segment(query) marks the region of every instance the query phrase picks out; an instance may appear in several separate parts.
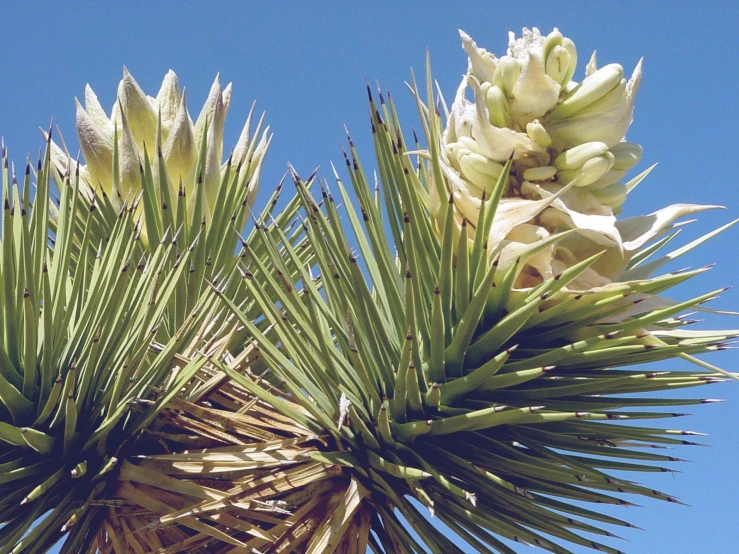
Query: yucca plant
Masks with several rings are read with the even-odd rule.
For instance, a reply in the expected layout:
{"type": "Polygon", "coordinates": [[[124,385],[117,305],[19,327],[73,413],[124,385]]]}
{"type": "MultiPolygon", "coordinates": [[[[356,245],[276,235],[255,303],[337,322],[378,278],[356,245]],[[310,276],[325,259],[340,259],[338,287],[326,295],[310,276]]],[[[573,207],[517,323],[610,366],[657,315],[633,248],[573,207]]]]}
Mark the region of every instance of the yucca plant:
{"type": "MultiPolygon", "coordinates": [[[[239,235],[252,217],[252,207],[258,191],[261,169],[271,136],[262,116],[256,121],[253,106],[231,153],[223,159],[223,133],[231,96],[231,84],[222,89],[217,76],[196,121],[191,120],[186,103],[186,94],[173,70],[168,72],[156,97],[146,95],[130,73],[126,69],[118,86],[117,99],[108,118],[90,85],[85,89],[85,107],[77,101],[76,128],[85,164],[73,160],[65,149],[52,142],[51,154],[53,175],[59,182],[79,172],[80,197],[73,257],[80,246],[94,250],[109,236],[121,209],[132,209],[141,237],[136,246],[136,255],[146,255],[161,242],[172,242],[177,256],[192,246],[193,252],[189,267],[168,307],[166,325],[180,326],[208,287],[207,282],[216,282],[233,272],[236,260],[245,254],[239,244],[250,245],[250,255],[265,256],[265,251],[252,234],[243,238],[239,235]],[[95,206],[88,236],[83,236],[90,206],[95,206]]],[[[283,187],[278,185],[263,211],[297,243],[302,239],[299,226],[292,232],[288,229],[294,223],[298,203],[294,200],[278,213],[272,214],[283,187]]],[[[52,203],[51,226],[53,231],[57,215],[52,203]]]]}
{"type": "MultiPolygon", "coordinates": [[[[658,450],[668,445],[690,445],[692,432],[644,422],[681,416],[663,407],[710,403],[712,399],[662,397],[656,392],[711,384],[735,376],[694,357],[721,349],[738,331],[691,331],[683,314],[720,294],[717,290],[678,303],[658,296],[708,268],[651,276],[656,270],[726,227],[661,256],[659,252],[673,236],[675,218],[704,208],[680,205],[640,218],[615,221],[621,203],[598,191],[611,187],[628,192],[645,174],[624,186],[618,181],[639,158],[640,148],[620,141],[629,123],[638,77],[626,84],[619,73],[604,85],[592,61],[583,84],[571,83],[572,48],[557,31],[546,38],[526,30],[523,42],[512,40],[506,60],[488,58],[488,91],[497,66],[513,83],[503,105],[514,111],[516,95],[536,103],[541,87],[526,81],[526,76],[558,84],[548,107],[520,111],[521,121],[498,122],[486,95],[477,94],[471,104],[461,94],[445,118],[443,99],[433,95],[430,71],[425,96],[413,85],[427,144],[407,143],[391,101],[369,102],[382,197],[374,193],[351,142],[346,164],[361,210],[354,210],[350,193],[335,174],[348,234],[327,184],[322,183],[322,200],[313,199],[306,183],[293,174],[317,267],[303,266],[299,279],[254,279],[254,271],[266,272],[262,262],[242,265],[242,277],[274,331],[267,337],[219,286],[213,288],[253,336],[261,358],[289,396],[289,402],[220,364],[228,376],[323,439],[317,450],[302,454],[340,472],[342,480],[327,472],[316,482],[298,483],[288,492],[291,528],[275,534],[268,552],[461,552],[460,541],[481,552],[515,552],[509,540],[567,553],[565,542],[607,552],[619,552],[602,541],[614,527],[632,525],[587,505],[591,504],[629,505],[633,495],[677,503],[678,499],[615,474],[623,472],[665,472],[679,459],[658,450]],[[591,91],[568,122],[599,136],[553,133],[553,116],[585,93],[591,91]],[[679,357],[698,364],[696,370],[655,371],[640,364],[679,357]],[[532,145],[529,154],[497,143],[495,134],[532,145]],[[434,525],[434,517],[446,524],[457,541],[434,525]],[[489,147],[499,147],[506,156],[499,162],[489,147]],[[546,59],[554,52],[561,56],[560,65],[546,59]]],[[[222,499],[205,500],[182,515],[218,509],[222,499]]],[[[297,252],[284,240],[269,249],[297,260],[297,252]]],[[[476,46],[463,87],[476,80],[476,46]]],[[[270,262],[281,276],[284,257],[275,255],[270,262]]],[[[263,552],[264,536],[246,544],[263,552]]]]}
{"type": "Polygon", "coordinates": [[[425,96],[412,84],[426,141],[406,141],[392,101],[369,99],[381,192],[373,191],[350,139],[346,163],[360,210],[335,171],[340,206],[323,180],[292,175],[297,194],[282,213],[272,216],[277,193],[257,218],[249,238],[239,239],[262,159],[255,151],[222,164],[219,140],[228,94],[215,85],[200,124],[192,124],[172,74],[155,100],[146,97],[126,72],[110,120],[89,91],[77,117],[86,167],[51,144],[36,176],[37,192],[32,199],[30,168],[23,187],[16,186],[5,161],[6,208],[2,225],[2,316],[5,330],[0,351],[0,499],[0,552],[44,552],[62,538],[64,552],[105,552],[462,552],[460,542],[482,552],[515,552],[510,540],[567,553],[566,543],[617,553],[602,541],[615,526],[632,526],[588,504],[628,505],[629,494],[676,502],[675,498],[612,473],[670,471],[662,446],[689,444],[688,433],[641,422],[678,416],[662,407],[712,402],[708,399],[668,399],[652,393],[714,383],[735,376],[694,357],[718,350],[739,331],[690,331],[682,312],[698,307],[720,291],[677,303],[658,296],[705,269],[651,276],[657,269],[719,231],[658,257],[673,235],[675,218],[703,208],[677,206],[631,221],[616,218],[626,195],[647,173],[619,182],[642,155],[639,146],[621,141],[630,121],[640,71],[628,83],[616,67],[599,74],[593,58],[580,85],[574,82],[575,46],[556,31],[546,37],[527,31],[499,61],[463,36],[471,67],[450,110],[433,91],[429,69],[425,96]],[[633,366],[678,357],[700,364],[697,371],[658,371],[633,366]],[[59,201],[47,204],[52,172],[59,183],[59,201]]]}
{"type": "MultiPolygon", "coordinates": [[[[303,437],[298,426],[262,414],[264,429],[237,423],[249,417],[219,413],[217,408],[258,410],[245,392],[232,385],[208,363],[210,357],[238,363],[252,351],[232,348],[233,358],[222,358],[229,343],[244,344],[244,331],[210,292],[210,283],[227,282],[247,313],[254,313],[254,303],[244,297],[245,286],[230,278],[240,258],[268,260],[272,255],[261,241],[262,234],[285,238],[301,251],[301,264],[312,262],[300,226],[293,223],[300,202],[293,200],[280,213],[274,212],[281,186],[259,215],[274,222],[243,238],[239,234],[250,213],[266,139],[252,144],[247,123],[238,163],[218,164],[212,204],[206,202],[207,145],[221,138],[210,133],[192,162],[192,202],[187,202],[182,183],[176,201],[170,200],[172,178],[160,155],[152,164],[145,149],[141,153],[137,187],[131,184],[127,195],[119,194],[118,180],[99,180],[97,192],[89,179],[89,167],[64,157],[47,132],[47,151],[35,170],[29,165],[19,186],[3,145],[3,196],[0,310],[3,331],[0,358],[0,552],[44,552],[61,539],[64,552],[106,551],[129,552],[156,544],[169,546],[184,539],[181,531],[144,532],[131,522],[151,523],[141,509],[151,507],[157,495],[136,488],[146,469],[133,469],[128,460],[144,454],[169,454],[197,445],[204,449],[244,443],[244,436],[261,440],[303,437]],[[221,431],[224,419],[236,421],[234,438],[221,431]]],[[[196,531],[219,537],[228,536],[218,525],[195,525],[196,531]]],[[[120,176],[122,163],[114,146],[110,173],[120,176]]],[[[203,116],[203,133],[208,134],[210,115],[203,116]]]]}
{"type": "MultiPolygon", "coordinates": [[[[96,250],[82,248],[77,263],[71,264],[74,220],[80,198],[78,183],[68,179],[62,184],[57,223],[53,246],[48,235],[48,212],[45,208],[50,186],[50,147],[44,161],[38,169],[35,208],[31,208],[31,171],[28,167],[22,189],[10,175],[4,153],[2,241],[2,278],[3,334],[0,377],[2,448],[0,481],[2,489],[0,543],[1,552],[44,551],[70,528],[75,529],[70,545],[78,544],[94,518],[88,506],[108,485],[106,474],[115,466],[114,462],[174,393],[189,381],[206,359],[174,362],[178,346],[191,343],[213,303],[205,298],[174,334],[161,329],[164,312],[184,274],[192,253],[186,250],[178,267],[168,270],[175,246],[170,243],[158,245],[147,259],[134,254],[139,236],[130,210],[121,211],[107,241],[96,250]],[[161,385],[171,385],[161,394],[161,385]],[[25,533],[43,515],[29,534],[25,533]]],[[[89,236],[94,205],[86,223],[85,236],[89,236]]]]}

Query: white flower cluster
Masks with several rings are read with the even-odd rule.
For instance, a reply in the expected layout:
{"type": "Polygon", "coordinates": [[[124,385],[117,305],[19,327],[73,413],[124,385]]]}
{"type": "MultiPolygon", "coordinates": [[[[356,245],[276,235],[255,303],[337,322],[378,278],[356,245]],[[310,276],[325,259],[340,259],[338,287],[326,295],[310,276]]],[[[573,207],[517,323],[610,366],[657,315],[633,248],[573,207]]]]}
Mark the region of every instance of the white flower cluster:
{"type": "MultiPolygon", "coordinates": [[[[92,190],[102,189],[115,202],[118,194],[131,202],[141,190],[140,169],[146,155],[156,169],[160,151],[170,184],[175,194],[181,185],[188,197],[196,185],[199,155],[204,144],[204,162],[199,171],[202,175],[207,214],[211,214],[225,167],[223,160],[223,140],[224,124],[231,100],[231,84],[222,89],[217,75],[197,120],[193,123],[186,105],[186,92],[180,87],[177,75],[171,70],[166,74],[156,97],[147,96],[126,68],[118,87],[117,96],[109,118],[90,86],[85,89],[84,106],[77,100],[76,124],[81,150],[86,163],[79,168],[81,180],[92,190]]],[[[249,177],[257,175],[269,142],[268,127],[258,138],[252,135],[251,113],[231,154],[234,165],[249,163],[249,177]]],[[[65,167],[71,163],[66,154],[56,146],[54,153],[58,167],[65,167]]],[[[154,179],[159,180],[159,171],[154,171],[154,179]]],[[[261,128],[261,120],[257,126],[257,134],[261,128]]]]}
{"type": "Polygon", "coordinates": [[[489,196],[509,156],[513,158],[511,174],[490,233],[489,243],[497,246],[503,258],[514,258],[523,247],[572,228],[577,232],[528,260],[516,288],[531,287],[592,255],[605,250],[606,254],[570,286],[582,290],[603,286],[618,280],[632,255],[668,227],[677,217],[703,209],[699,206],[675,205],[648,216],[616,220],[630,188],[623,178],[641,160],[641,146],[625,141],[625,134],[631,124],[635,98],[641,79],[641,60],[627,81],[621,66],[613,63],[598,69],[595,52],[586,67],[583,81],[573,81],[577,63],[576,45],[556,29],[545,37],[536,28],[523,30],[523,37],[517,39],[511,32],[507,54],[499,58],[481,48],[466,34],[460,31],[463,46],[469,58],[469,69],[457,92],[443,138],[442,170],[456,206],[459,225],[463,219],[472,227],[476,226],[483,194],[489,196]]]}

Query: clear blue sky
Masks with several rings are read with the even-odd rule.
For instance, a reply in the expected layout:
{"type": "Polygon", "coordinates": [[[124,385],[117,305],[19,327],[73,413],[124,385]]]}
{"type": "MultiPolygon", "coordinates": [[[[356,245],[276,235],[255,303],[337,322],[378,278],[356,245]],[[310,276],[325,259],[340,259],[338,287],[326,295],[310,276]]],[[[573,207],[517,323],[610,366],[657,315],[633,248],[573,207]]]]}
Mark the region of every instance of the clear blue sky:
{"type": "MultiPolygon", "coordinates": [[[[234,94],[226,126],[226,148],[235,142],[252,101],[256,99],[275,135],[262,178],[262,199],[274,188],[289,161],[305,175],[320,164],[326,172],[330,161],[341,161],[339,146],[346,122],[368,165],[372,155],[366,112],[365,76],[393,92],[408,130],[416,124],[415,111],[404,86],[412,66],[422,75],[426,48],[431,50],[434,74],[449,99],[467,65],[456,31],[462,27],[482,46],[499,54],[505,51],[508,31],[537,25],[544,33],[556,26],[576,42],[582,65],[597,47],[600,63],[620,62],[629,73],[641,55],[645,57],[644,75],[629,139],[645,146],[642,168],[659,161],[659,168],[630,196],[629,214],[646,213],[672,202],[724,204],[728,211],[708,213],[683,234],[692,237],[739,216],[739,170],[734,171],[739,143],[739,23],[734,2],[663,2],[404,2],[401,7],[389,7],[394,3],[262,2],[79,2],[73,3],[3,2],[0,38],[0,130],[17,165],[43,145],[37,127],[46,126],[53,115],[73,152],[77,150],[74,128],[74,96],[82,97],[89,81],[107,110],[112,104],[124,64],[148,93],[154,96],[167,69],[173,68],[188,91],[188,108],[196,116],[218,71],[224,84],[233,81],[234,94]]],[[[625,530],[628,541],[612,544],[631,553],[736,552],[736,517],[739,512],[739,481],[735,462],[739,457],[739,385],[728,384],[699,389],[695,394],[729,399],[727,403],[696,407],[696,416],[672,423],[708,433],[709,448],[683,448],[674,454],[695,461],[678,467],[684,474],[638,476],[643,483],[675,494],[692,507],[646,501],[646,506],[616,512],[646,530],[625,530]]],[[[739,282],[739,229],[728,232],[679,264],[695,266],[717,261],[714,271],[678,291],[682,298],[739,282]]],[[[727,351],[708,360],[739,371],[739,355],[727,351]]],[[[739,294],[734,289],[713,304],[724,309],[739,309],[739,294]]],[[[737,319],[708,317],[714,325],[739,326],[737,319]]]]}

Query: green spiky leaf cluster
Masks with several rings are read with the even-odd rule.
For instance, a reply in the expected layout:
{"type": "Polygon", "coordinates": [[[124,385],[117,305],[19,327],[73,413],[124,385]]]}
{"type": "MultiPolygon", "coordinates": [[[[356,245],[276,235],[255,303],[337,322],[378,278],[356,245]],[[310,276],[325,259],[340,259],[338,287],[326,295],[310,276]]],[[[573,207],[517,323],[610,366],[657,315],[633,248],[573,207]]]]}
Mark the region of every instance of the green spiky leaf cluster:
{"type": "MultiPolygon", "coordinates": [[[[106,242],[100,242],[96,250],[84,247],[72,264],[75,216],[81,201],[77,184],[67,179],[62,186],[53,245],[47,236],[48,214],[44,208],[49,194],[51,167],[48,153],[37,174],[36,207],[31,209],[31,172],[28,168],[22,188],[10,181],[7,160],[4,155],[2,241],[2,275],[3,339],[1,349],[2,440],[10,447],[3,449],[0,483],[2,487],[0,552],[19,552],[31,547],[42,551],[58,539],[65,528],[77,523],[83,538],[90,521],[85,507],[104,489],[111,461],[203,363],[183,363],[173,371],[172,364],[178,345],[191,341],[211,303],[204,297],[198,311],[173,334],[160,325],[193,253],[186,249],[177,268],[172,268],[175,247],[170,243],[159,244],[145,260],[136,256],[137,233],[130,210],[118,213],[106,242]],[[163,397],[156,392],[164,382],[171,385],[163,397]],[[42,514],[44,518],[24,538],[24,534],[42,514]],[[155,339],[162,345],[157,353],[150,348],[155,339]]],[[[95,209],[88,209],[82,242],[89,240],[95,209]]]]}
{"type": "MultiPolygon", "coordinates": [[[[162,152],[161,139],[158,133],[155,159],[145,150],[139,167],[140,179],[139,193],[124,195],[117,177],[121,174],[117,143],[113,153],[113,183],[108,187],[91,188],[85,183],[81,184],[74,223],[75,235],[71,248],[72,264],[80,255],[80,251],[86,248],[94,252],[110,235],[120,212],[131,211],[141,239],[136,242],[134,253],[136,259],[147,256],[160,244],[172,243],[175,261],[188,250],[192,250],[185,273],[167,307],[166,321],[172,330],[183,324],[207,288],[209,283],[229,282],[237,286],[237,281],[227,279],[234,272],[237,258],[246,255],[247,244],[252,246],[249,255],[266,256],[266,251],[255,238],[256,231],[243,238],[239,234],[252,217],[252,208],[257,192],[264,151],[268,143],[249,142],[241,159],[235,161],[231,155],[223,165],[220,185],[216,190],[212,209],[207,206],[204,178],[207,163],[206,142],[208,127],[206,122],[194,171],[197,177],[189,197],[177,176],[168,174],[162,152]],[[104,191],[109,188],[114,192],[112,198],[104,191]]],[[[293,244],[298,244],[302,239],[299,227],[291,233],[298,205],[294,199],[282,210],[274,215],[275,225],[290,235],[293,244]]],[[[69,158],[52,166],[53,176],[57,182],[64,182],[81,169],[79,164],[69,158]]],[[[280,184],[269,199],[260,216],[264,218],[271,217],[283,189],[280,184]]],[[[245,127],[253,137],[259,137],[263,130],[263,120],[259,120],[254,130],[250,129],[252,117],[250,113],[245,127]]],[[[59,214],[52,202],[50,224],[51,230],[55,231],[59,214]]],[[[309,259],[310,251],[303,250],[303,257],[309,259]]],[[[239,297],[243,296],[243,291],[231,290],[239,297]]]]}
{"type": "MultiPolygon", "coordinates": [[[[348,505],[341,527],[330,527],[336,491],[324,493],[324,507],[307,513],[304,518],[330,535],[294,536],[288,547],[303,552],[344,551],[361,539],[360,553],[368,546],[375,552],[462,552],[431,518],[439,518],[464,542],[482,552],[514,552],[505,539],[566,553],[565,542],[612,553],[618,551],[601,541],[615,535],[605,527],[630,525],[587,504],[629,505],[632,496],[679,502],[668,494],[642,486],[613,472],[664,472],[677,459],[658,450],[666,446],[692,443],[684,437],[695,433],[670,429],[659,421],[684,414],[663,411],[665,406],[706,403],[711,399],[667,399],[653,393],[714,383],[726,377],[713,371],[654,371],[633,366],[678,357],[696,361],[693,355],[716,351],[738,331],[688,331],[680,314],[718,295],[719,290],[665,307],[639,309],[643,297],[657,295],[705,270],[669,273],[598,292],[574,294],[565,287],[598,259],[597,255],[522,293],[512,287],[527,258],[570,233],[563,233],[529,247],[507,265],[498,264],[498,245],[485,242],[507,177],[509,163],[483,206],[471,248],[464,227],[455,233],[453,198],[444,208],[442,233],[436,235],[429,211],[431,188],[442,182],[437,146],[443,123],[430,90],[426,106],[414,85],[428,146],[427,160],[413,160],[421,145],[407,146],[392,102],[369,105],[383,198],[374,195],[353,145],[345,160],[361,210],[353,208],[350,194],[336,174],[336,185],[345,213],[344,218],[326,184],[319,202],[296,174],[293,178],[304,207],[306,231],[318,263],[291,282],[253,279],[250,267],[243,267],[243,277],[275,332],[267,338],[222,290],[217,292],[252,334],[269,369],[306,413],[299,423],[331,439],[321,455],[325,463],[336,465],[361,485],[361,500],[348,505]],[[365,510],[373,514],[368,525],[365,510]]],[[[288,415],[292,407],[264,391],[260,397],[288,415]]],[[[634,260],[634,266],[656,252],[660,244],[646,247],[634,260]]],[[[279,268],[285,261],[276,255],[270,262],[279,268]]]]}
{"type": "Polygon", "coordinates": [[[112,143],[112,182],[95,189],[80,181],[80,163],[54,161],[50,132],[44,160],[17,184],[3,151],[3,198],[0,289],[0,553],[45,552],[62,539],[62,552],[175,552],[456,553],[462,543],[481,552],[514,552],[513,541],[564,554],[571,544],[612,553],[613,529],[632,524],[598,510],[596,504],[629,505],[635,496],[677,502],[676,498],[623,477],[624,472],[668,472],[678,459],[662,452],[666,446],[693,444],[690,431],[673,430],[661,421],[682,415],[664,408],[712,402],[705,398],[666,399],[660,391],[703,386],[735,376],[694,357],[722,349],[739,331],[692,331],[682,314],[717,296],[718,290],[682,302],[648,301],[706,270],[651,274],[728,226],[658,257],[674,235],[663,234],[634,255],[624,273],[629,282],[575,293],[568,285],[603,259],[598,253],[529,288],[515,287],[529,259],[574,234],[566,231],[522,248],[515,259],[501,257],[502,245],[486,240],[496,220],[511,168],[510,160],[483,199],[474,230],[463,221],[453,196],[437,210],[435,199],[448,197],[442,163],[443,101],[432,94],[430,70],[425,100],[413,82],[425,143],[406,141],[392,101],[370,99],[370,119],[382,192],[373,190],[350,138],[345,158],[351,189],[334,170],[336,198],[325,181],[291,174],[296,192],[283,211],[273,214],[282,185],[257,217],[248,238],[239,235],[249,214],[261,162],[252,149],[220,168],[221,182],[205,210],[206,138],[202,140],[189,199],[166,171],[158,137],[154,159],[144,147],[140,164],[140,194],[123,197],[116,139],[112,143]],[[647,363],[678,358],[695,363],[697,370],[654,371],[647,363]],[[439,530],[437,518],[455,535],[439,530]]]}
{"type": "MultiPolygon", "coordinates": [[[[0,552],[44,552],[66,534],[63,552],[79,552],[91,545],[101,521],[100,500],[118,488],[121,460],[138,452],[152,452],[148,430],[175,395],[207,400],[220,380],[208,372],[206,354],[220,356],[230,340],[243,345],[243,330],[237,329],[210,291],[208,283],[231,282],[230,290],[248,313],[254,313],[254,304],[244,297],[245,287],[229,277],[240,258],[268,259],[271,254],[259,241],[260,232],[284,238],[299,205],[295,200],[274,217],[275,225],[241,239],[238,232],[247,217],[256,184],[241,177],[250,174],[248,167],[226,168],[214,217],[206,224],[197,201],[189,212],[182,195],[176,211],[159,202],[149,159],[142,162],[142,197],[114,205],[106,195],[94,195],[79,181],[79,173],[62,173],[52,166],[50,135],[45,156],[34,172],[29,164],[22,184],[17,183],[3,147],[3,192],[0,309],[3,333],[0,345],[0,524],[0,552]],[[143,242],[141,215],[148,220],[149,240],[143,242]]],[[[286,241],[302,251],[301,263],[309,263],[310,251],[299,246],[303,241],[299,225],[286,241]]],[[[271,218],[281,190],[279,186],[260,217],[271,218]]],[[[184,447],[177,439],[168,446],[158,446],[166,452],[184,447]]]]}

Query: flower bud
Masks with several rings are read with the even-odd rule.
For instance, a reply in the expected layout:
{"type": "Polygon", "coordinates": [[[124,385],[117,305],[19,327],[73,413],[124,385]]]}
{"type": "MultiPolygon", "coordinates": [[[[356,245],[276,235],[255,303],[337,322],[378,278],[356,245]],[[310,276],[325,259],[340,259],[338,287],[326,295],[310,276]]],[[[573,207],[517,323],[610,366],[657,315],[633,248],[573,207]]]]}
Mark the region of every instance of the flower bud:
{"type": "Polygon", "coordinates": [[[164,135],[168,135],[179,112],[179,108],[182,102],[182,95],[176,74],[170,69],[164,79],[157,95],[155,104],[158,108],[162,126],[162,131],[164,135]]]}
{"type": "Polygon", "coordinates": [[[509,107],[508,100],[502,90],[495,85],[491,85],[485,93],[486,105],[489,112],[489,122],[495,126],[501,128],[508,127],[512,127],[513,123],[509,113],[509,107]]]}
{"type": "Polygon", "coordinates": [[[601,203],[614,209],[620,208],[621,205],[625,202],[627,195],[627,188],[625,184],[620,182],[616,182],[604,188],[592,190],[592,193],[601,203]]]}
{"type": "Polygon", "coordinates": [[[474,184],[480,191],[484,191],[489,197],[503,169],[504,166],[482,155],[474,153],[465,149],[461,149],[458,154],[458,159],[462,174],[474,184]]]}
{"type": "Polygon", "coordinates": [[[140,167],[142,166],[143,160],[128,122],[128,118],[123,110],[120,115],[121,121],[121,127],[120,131],[116,130],[118,138],[119,155],[118,180],[120,188],[120,194],[126,200],[133,202],[135,198],[141,190],[141,176],[140,167]]]}
{"type": "MultiPolygon", "coordinates": [[[[104,186],[111,183],[114,142],[113,137],[106,127],[99,125],[76,99],[76,122],[80,146],[83,155],[88,162],[92,182],[91,186],[95,189],[99,183],[104,186]]],[[[105,191],[110,193],[109,189],[105,191]]]]}
{"type": "Polygon", "coordinates": [[[146,144],[150,153],[155,143],[157,120],[157,114],[153,105],[155,101],[146,96],[138,84],[124,66],[124,75],[118,87],[118,97],[114,111],[113,123],[121,125],[121,116],[124,115],[127,120],[127,125],[139,149],[142,153],[146,144]]]}
{"type": "Polygon", "coordinates": [[[608,156],[609,152],[605,152],[603,155],[594,157],[588,160],[579,168],[562,170],[558,174],[558,182],[562,184],[574,183],[577,187],[584,187],[596,182],[599,179],[612,167],[613,161],[613,155],[608,156]]]}
{"type": "Polygon", "coordinates": [[[172,123],[168,137],[163,148],[163,154],[169,176],[178,182],[189,175],[196,161],[198,149],[196,143],[192,123],[186,105],[186,94],[182,93],[177,113],[172,123]]]}
{"type": "Polygon", "coordinates": [[[521,73],[521,65],[517,60],[509,57],[505,57],[499,60],[493,77],[492,84],[500,88],[505,94],[507,98],[512,98],[515,85],[521,73]]]}
{"type": "Polygon", "coordinates": [[[628,142],[620,142],[610,148],[611,153],[614,154],[615,159],[614,164],[614,169],[621,170],[627,170],[637,165],[641,158],[643,150],[641,146],[637,144],[628,142]]]}
{"type": "MultiPolygon", "coordinates": [[[[197,185],[198,177],[195,173],[200,152],[201,141],[205,139],[205,157],[201,162],[206,203],[206,218],[212,214],[225,167],[222,161],[224,121],[230,104],[231,84],[221,90],[219,78],[215,79],[206,102],[195,124],[190,117],[186,104],[186,95],[181,89],[176,75],[171,69],[164,78],[156,98],[146,95],[126,68],[118,88],[118,94],[111,115],[107,116],[89,85],[85,89],[85,107],[78,102],[76,119],[80,146],[87,165],[80,167],[80,177],[84,185],[93,190],[101,186],[113,203],[120,197],[132,202],[141,190],[141,170],[145,150],[153,166],[157,163],[157,148],[161,149],[168,181],[175,188],[174,195],[181,182],[188,198],[196,198],[191,193],[197,185]],[[118,148],[118,166],[113,168],[113,151],[118,148]]],[[[252,135],[250,114],[234,151],[235,159],[248,169],[239,177],[255,186],[269,139],[260,119],[256,131],[252,135]]],[[[58,146],[53,145],[52,154],[60,170],[66,171],[68,162],[58,146]]],[[[159,182],[159,171],[152,171],[155,182],[159,182]]]]}
{"type": "Polygon", "coordinates": [[[569,67],[560,83],[565,88],[571,80],[576,70],[577,62],[577,51],[574,42],[570,39],[565,37],[562,42],[562,47],[566,50],[569,55],[569,67]]]}
{"type": "Polygon", "coordinates": [[[604,188],[622,179],[626,174],[628,170],[621,170],[612,168],[605,173],[595,182],[589,185],[590,190],[592,191],[604,188]]]}
{"type": "Polygon", "coordinates": [[[562,84],[570,68],[570,54],[566,49],[561,46],[555,46],[552,52],[547,59],[545,68],[548,76],[558,83],[562,84]]]}
{"type": "Polygon", "coordinates": [[[601,155],[608,151],[608,147],[605,143],[599,142],[591,142],[576,146],[564,151],[555,158],[554,165],[560,169],[575,169],[581,167],[584,163],[593,158],[601,155]]]}
{"type": "Polygon", "coordinates": [[[527,181],[543,181],[552,179],[557,173],[557,168],[552,166],[541,166],[537,167],[528,169],[523,172],[523,178],[527,181]]]}
{"type": "Polygon", "coordinates": [[[528,136],[542,148],[546,148],[551,145],[551,139],[548,134],[545,127],[537,120],[533,121],[526,126],[528,136]]]}
{"type": "Polygon", "coordinates": [[[569,116],[598,100],[610,92],[618,85],[622,78],[623,74],[623,68],[618,64],[611,64],[599,70],[589,77],[588,77],[578,86],[574,88],[550,114],[550,120],[555,121],[560,120],[569,116]]]}

